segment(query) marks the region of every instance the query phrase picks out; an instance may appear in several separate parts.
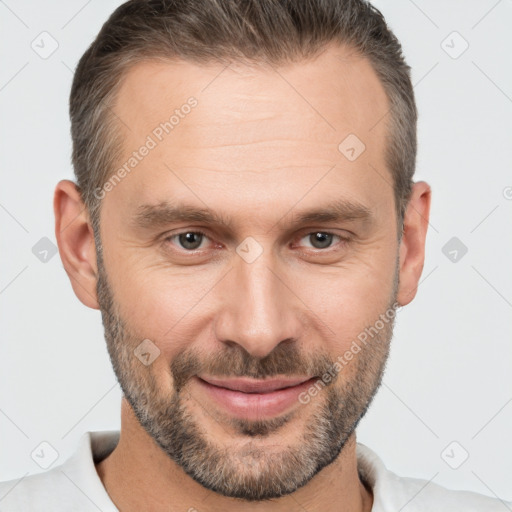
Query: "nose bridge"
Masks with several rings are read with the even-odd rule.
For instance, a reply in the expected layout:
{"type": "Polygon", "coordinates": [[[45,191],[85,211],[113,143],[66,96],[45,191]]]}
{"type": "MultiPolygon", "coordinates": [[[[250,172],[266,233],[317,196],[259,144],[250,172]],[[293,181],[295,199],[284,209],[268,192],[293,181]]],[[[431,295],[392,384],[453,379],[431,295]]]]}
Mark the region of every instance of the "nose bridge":
{"type": "Polygon", "coordinates": [[[280,342],[289,338],[295,338],[299,335],[298,327],[300,323],[294,306],[293,293],[285,286],[279,273],[275,259],[270,249],[267,249],[251,263],[241,256],[235,258],[233,271],[229,273],[231,278],[224,283],[222,293],[224,297],[222,309],[218,313],[216,325],[217,336],[220,341],[230,341],[239,344],[255,357],[264,357],[274,349],[280,342]]]}

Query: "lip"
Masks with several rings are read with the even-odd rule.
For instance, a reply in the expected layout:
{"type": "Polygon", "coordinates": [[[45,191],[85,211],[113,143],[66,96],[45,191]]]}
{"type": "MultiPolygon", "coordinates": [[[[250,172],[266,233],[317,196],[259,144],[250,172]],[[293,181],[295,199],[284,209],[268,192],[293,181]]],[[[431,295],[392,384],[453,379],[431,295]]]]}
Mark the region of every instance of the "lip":
{"type": "Polygon", "coordinates": [[[250,378],[216,379],[218,378],[196,376],[194,379],[206,395],[231,414],[241,418],[252,420],[276,416],[299,404],[298,396],[316,381],[316,377],[301,377],[258,380],[250,378]]]}

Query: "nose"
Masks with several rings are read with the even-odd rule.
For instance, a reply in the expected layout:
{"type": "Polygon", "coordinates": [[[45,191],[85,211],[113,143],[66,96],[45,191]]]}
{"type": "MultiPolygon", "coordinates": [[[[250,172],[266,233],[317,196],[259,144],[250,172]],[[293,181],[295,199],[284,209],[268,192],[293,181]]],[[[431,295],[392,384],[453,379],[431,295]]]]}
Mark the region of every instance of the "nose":
{"type": "Polygon", "coordinates": [[[299,339],[303,328],[299,306],[301,302],[292,290],[285,275],[272,260],[272,256],[266,257],[265,252],[255,261],[249,264],[241,258],[235,257],[234,267],[222,282],[222,287],[218,290],[220,307],[216,317],[215,330],[217,340],[229,344],[237,343],[254,357],[262,358],[268,355],[281,342],[299,339]]]}

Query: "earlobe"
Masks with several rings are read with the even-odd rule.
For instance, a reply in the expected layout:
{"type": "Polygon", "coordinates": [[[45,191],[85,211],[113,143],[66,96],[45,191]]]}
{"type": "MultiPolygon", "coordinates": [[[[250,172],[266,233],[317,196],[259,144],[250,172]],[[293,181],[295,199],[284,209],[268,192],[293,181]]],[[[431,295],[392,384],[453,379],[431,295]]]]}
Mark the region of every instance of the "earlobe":
{"type": "Polygon", "coordinates": [[[97,267],[94,235],[87,210],[82,200],[80,192],[75,183],[69,180],[61,180],[56,186],[54,195],[55,233],[61,259],[74,291],[79,300],[85,305],[93,309],[99,309],[96,292],[97,272],[97,267]]]}
{"type": "Polygon", "coordinates": [[[431,187],[425,182],[414,183],[411,195],[404,217],[404,228],[401,242],[399,250],[400,264],[400,283],[397,297],[397,301],[403,306],[411,302],[415,297],[424,264],[426,235],[427,233],[430,211],[431,197],[431,187]]]}

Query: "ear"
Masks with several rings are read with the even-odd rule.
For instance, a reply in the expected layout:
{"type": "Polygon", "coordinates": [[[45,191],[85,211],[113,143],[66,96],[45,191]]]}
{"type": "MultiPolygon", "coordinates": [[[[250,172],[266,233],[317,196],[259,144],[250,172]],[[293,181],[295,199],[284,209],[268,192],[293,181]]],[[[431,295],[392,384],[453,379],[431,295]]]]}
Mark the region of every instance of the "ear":
{"type": "Polygon", "coordinates": [[[97,275],[97,267],[94,235],[87,210],[82,200],[80,192],[75,183],[69,180],[61,180],[56,186],[54,196],[55,234],[62,262],[77,297],[83,304],[93,309],[99,309],[96,291],[97,275]]]}
{"type": "Polygon", "coordinates": [[[404,217],[404,229],[400,246],[400,268],[399,272],[400,278],[397,299],[398,303],[403,306],[411,302],[416,294],[424,264],[426,235],[427,231],[430,211],[431,197],[431,190],[428,184],[422,181],[413,184],[411,196],[404,217]]]}

